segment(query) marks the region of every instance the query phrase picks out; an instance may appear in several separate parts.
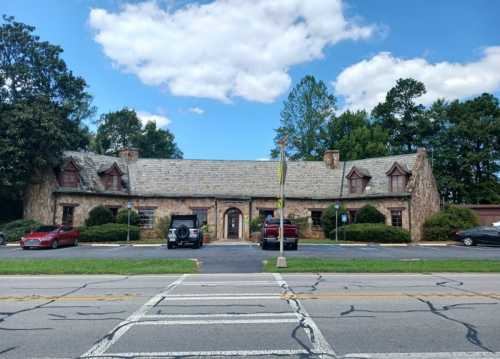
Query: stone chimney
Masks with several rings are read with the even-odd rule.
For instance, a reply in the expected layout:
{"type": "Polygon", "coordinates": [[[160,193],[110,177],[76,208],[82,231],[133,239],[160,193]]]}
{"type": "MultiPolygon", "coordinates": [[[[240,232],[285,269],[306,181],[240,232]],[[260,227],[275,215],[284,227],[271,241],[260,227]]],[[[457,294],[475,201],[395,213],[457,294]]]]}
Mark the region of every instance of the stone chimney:
{"type": "Polygon", "coordinates": [[[340,160],[340,154],[339,150],[326,150],[323,157],[325,164],[328,168],[334,169],[339,168],[340,160]]]}
{"type": "Polygon", "coordinates": [[[136,161],[139,157],[139,150],[136,148],[124,148],[118,151],[118,157],[127,161],[128,162],[132,162],[136,161]]]}

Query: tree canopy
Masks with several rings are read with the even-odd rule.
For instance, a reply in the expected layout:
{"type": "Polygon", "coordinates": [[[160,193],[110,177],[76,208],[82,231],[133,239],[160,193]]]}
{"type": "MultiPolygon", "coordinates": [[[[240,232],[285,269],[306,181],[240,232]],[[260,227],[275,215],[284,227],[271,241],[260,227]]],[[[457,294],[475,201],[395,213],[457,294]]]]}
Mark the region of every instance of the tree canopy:
{"type": "Polygon", "coordinates": [[[176,144],[174,135],[167,129],[157,128],[155,122],[149,122],[143,127],[141,122],[134,110],[126,108],[118,111],[108,113],[101,116],[95,139],[94,145],[96,152],[103,154],[115,154],[118,150],[129,147],[139,148],[140,156],[144,158],[182,158],[183,154],[176,144]]]}
{"type": "Polygon", "coordinates": [[[83,122],[93,114],[93,109],[85,80],[73,74],[59,55],[64,51],[59,47],[41,40],[34,33],[34,27],[15,21],[13,17],[3,16],[3,21],[0,26],[0,197],[19,198],[30,179],[36,179],[36,174],[48,167],[56,166],[60,162],[63,150],[76,150],[86,148],[89,140],[89,131],[83,122]]]}
{"type": "MultiPolygon", "coordinates": [[[[468,100],[448,102],[444,99],[437,100],[427,108],[419,103],[426,90],[424,84],[411,78],[397,80],[394,87],[389,90],[384,101],[378,104],[369,115],[366,111],[346,111],[340,114],[334,113],[335,98],[321,82],[307,75],[291,92],[283,107],[280,126],[276,131],[276,142],[288,134],[287,153],[291,160],[320,160],[326,149],[338,149],[342,160],[353,160],[372,157],[416,152],[418,146],[427,148],[441,195],[446,201],[458,203],[500,203],[500,109],[498,99],[489,93],[468,100]]],[[[277,155],[276,148],[272,152],[273,158],[277,155]]]]}
{"type": "MultiPolygon", "coordinates": [[[[276,131],[275,139],[276,143],[287,136],[287,145],[285,150],[288,157],[292,159],[316,160],[321,158],[325,149],[327,133],[327,126],[329,118],[334,114],[335,106],[335,97],[329,93],[326,86],[323,81],[318,81],[312,76],[306,76],[293,88],[284,104],[284,107],[281,113],[281,125],[276,131]]],[[[271,152],[271,156],[274,158],[279,158],[279,148],[277,145],[271,152]]]]}

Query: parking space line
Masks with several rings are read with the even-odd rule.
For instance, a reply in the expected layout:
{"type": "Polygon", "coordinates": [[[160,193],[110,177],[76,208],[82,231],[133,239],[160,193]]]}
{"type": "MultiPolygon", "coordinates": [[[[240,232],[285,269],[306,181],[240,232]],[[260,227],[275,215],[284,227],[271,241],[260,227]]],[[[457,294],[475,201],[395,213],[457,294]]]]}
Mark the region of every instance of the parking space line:
{"type": "Polygon", "coordinates": [[[133,323],[138,321],[150,308],[160,302],[168,292],[172,290],[183,282],[190,274],[183,274],[176,280],[167,286],[163,292],[154,296],[143,305],[135,312],[126,319],[113,328],[108,334],[96,343],[85,353],[80,357],[93,357],[102,354],[121,337],[129,330],[133,323]]]}
{"type": "Polygon", "coordinates": [[[224,319],[202,320],[181,320],[159,321],[142,321],[134,322],[133,325],[144,325],[148,326],[159,325],[169,326],[174,325],[207,325],[230,324],[270,324],[293,323],[298,323],[297,317],[292,319],[236,319],[232,320],[224,319]]]}
{"type": "Polygon", "coordinates": [[[154,319],[166,319],[170,318],[174,319],[191,318],[227,318],[236,317],[234,318],[243,317],[292,317],[290,316],[296,317],[295,313],[289,312],[274,312],[276,313],[271,312],[267,313],[236,313],[202,314],[171,314],[149,315],[145,315],[141,318],[154,319]]]}
{"type": "Polygon", "coordinates": [[[202,297],[167,297],[163,298],[163,301],[201,301],[208,300],[206,301],[213,300],[230,300],[253,299],[253,300],[260,299],[281,299],[281,296],[278,294],[274,295],[251,296],[219,296],[215,295],[202,297]]]}
{"type": "Polygon", "coordinates": [[[297,355],[306,354],[310,354],[307,350],[253,350],[231,351],[205,351],[183,352],[152,352],[120,353],[111,353],[92,356],[103,359],[110,358],[110,359],[123,358],[131,358],[142,357],[148,358],[157,357],[162,358],[193,357],[203,356],[210,357],[224,356],[233,357],[260,356],[267,356],[265,355],[274,356],[297,355]]]}
{"type": "MultiPolygon", "coordinates": [[[[288,299],[287,301],[297,315],[298,318],[307,335],[313,346],[313,352],[321,357],[336,357],[336,354],[333,349],[323,335],[319,328],[298,299],[288,299]]],[[[284,289],[283,297],[293,293],[280,273],[274,273],[273,275],[279,286],[284,289]]]]}
{"type": "Polygon", "coordinates": [[[234,297],[243,296],[267,296],[275,294],[277,294],[278,295],[282,293],[271,293],[267,292],[269,293],[220,293],[192,294],[169,294],[168,297],[170,298],[181,297],[185,298],[196,297],[204,297],[223,296],[236,296],[234,297]]]}
{"type": "Polygon", "coordinates": [[[245,286],[255,286],[270,285],[275,286],[276,283],[273,281],[209,281],[207,282],[186,282],[181,284],[184,286],[206,286],[204,287],[213,286],[234,286],[238,287],[245,286]]]}
{"type": "Polygon", "coordinates": [[[429,352],[427,353],[358,353],[348,354],[342,357],[344,358],[371,359],[500,359],[500,353],[482,352],[439,352],[433,353],[429,352]]]}

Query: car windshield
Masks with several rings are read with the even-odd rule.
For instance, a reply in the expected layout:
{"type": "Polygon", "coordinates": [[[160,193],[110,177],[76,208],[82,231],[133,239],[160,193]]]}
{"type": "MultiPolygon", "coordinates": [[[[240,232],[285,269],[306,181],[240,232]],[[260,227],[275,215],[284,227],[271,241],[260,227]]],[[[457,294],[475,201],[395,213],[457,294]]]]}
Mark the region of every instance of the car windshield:
{"type": "MultiPolygon", "coordinates": [[[[267,224],[274,224],[272,225],[278,224],[279,226],[280,222],[280,219],[271,219],[266,221],[267,224]]],[[[283,223],[289,225],[287,224],[291,224],[291,221],[287,219],[286,220],[285,218],[283,223]]]]}
{"type": "Polygon", "coordinates": [[[41,226],[36,228],[35,228],[34,232],[44,232],[46,233],[51,232],[57,229],[59,227],[53,226],[41,226]]]}
{"type": "Polygon", "coordinates": [[[191,228],[194,227],[194,221],[190,219],[175,219],[172,224],[172,228],[178,229],[180,226],[186,226],[191,228]]]}

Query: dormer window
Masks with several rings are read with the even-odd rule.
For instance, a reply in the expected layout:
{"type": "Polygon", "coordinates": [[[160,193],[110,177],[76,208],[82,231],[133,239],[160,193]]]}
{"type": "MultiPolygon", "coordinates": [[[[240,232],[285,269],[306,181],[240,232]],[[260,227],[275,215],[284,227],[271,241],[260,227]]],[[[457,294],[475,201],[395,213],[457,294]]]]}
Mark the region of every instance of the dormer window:
{"type": "Polygon", "coordinates": [[[407,166],[402,165],[397,162],[396,161],[386,173],[389,177],[389,191],[392,192],[399,193],[406,192],[406,187],[408,179],[411,173],[406,167],[407,166]]]}
{"type": "Polygon", "coordinates": [[[73,158],[68,158],[61,167],[60,172],[58,176],[59,185],[62,187],[73,188],[78,188],[80,185],[80,176],[79,172],[80,168],[76,163],[73,158]]]}
{"type": "Polygon", "coordinates": [[[364,192],[367,185],[371,177],[368,171],[359,167],[353,167],[350,171],[346,177],[349,181],[349,192],[352,194],[360,194],[364,192]]]}
{"type": "Polygon", "coordinates": [[[103,165],[99,170],[99,174],[101,177],[101,179],[104,189],[108,191],[123,191],[122,180],[123,173],[117,164],[113,163],[111,166],[107,165],[103,165]]]}

